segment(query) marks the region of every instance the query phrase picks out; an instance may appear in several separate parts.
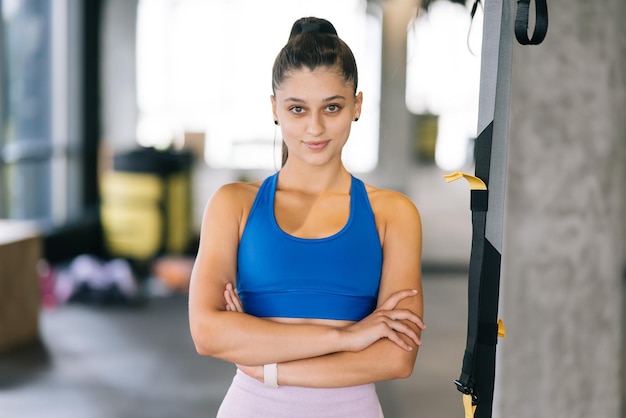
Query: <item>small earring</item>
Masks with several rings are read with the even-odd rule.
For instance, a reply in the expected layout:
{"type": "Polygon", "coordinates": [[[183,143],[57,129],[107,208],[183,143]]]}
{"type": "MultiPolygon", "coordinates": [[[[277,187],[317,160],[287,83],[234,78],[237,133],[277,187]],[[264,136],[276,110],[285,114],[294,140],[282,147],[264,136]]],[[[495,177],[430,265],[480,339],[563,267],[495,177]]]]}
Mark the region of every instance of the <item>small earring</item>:
{"type": "Polygon", "coordinates": [[[358,121],[359,119],[357,116],[354,120],[354,122],[358,121]]]}
{"type": "Polygon", "coordinates": [[[274,124],[276,125],[280,125],[279,124],[277,120],[274,120],[274,124]]]}

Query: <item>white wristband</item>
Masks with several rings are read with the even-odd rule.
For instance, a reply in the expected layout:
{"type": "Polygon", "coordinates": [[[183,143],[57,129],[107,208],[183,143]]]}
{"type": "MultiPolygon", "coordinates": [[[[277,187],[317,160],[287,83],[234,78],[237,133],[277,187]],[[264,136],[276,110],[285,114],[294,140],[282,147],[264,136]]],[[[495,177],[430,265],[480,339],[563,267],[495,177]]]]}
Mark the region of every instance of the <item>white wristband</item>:
{"type": "Polygon", "coordinates": [[[264,374],[264,384],[273,388],[279,388],[278,381],[278,372],[276,363],[270,363],[272,364],[267,364],[263,366],[264,374]]]}

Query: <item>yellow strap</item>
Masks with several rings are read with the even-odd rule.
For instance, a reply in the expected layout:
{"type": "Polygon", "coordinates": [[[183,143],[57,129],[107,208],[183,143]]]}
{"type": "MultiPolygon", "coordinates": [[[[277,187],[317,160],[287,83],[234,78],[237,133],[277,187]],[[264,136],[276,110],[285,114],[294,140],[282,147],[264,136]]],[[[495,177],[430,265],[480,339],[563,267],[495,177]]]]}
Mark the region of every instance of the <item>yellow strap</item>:
{"type": "Polygon", "coordinates": [[[461,178],[465,178],[468,182],[472,190],[487,190],[487,187],[483,181],[479,178],[459,171],[454,172],[449,174],[443,175],[444,178],[448,183],[457,180],[461,178]]]}
{"type": "Polygon", "coordinates": [[[465,418],[473,418],[475,413],[476,407],[476,405],[472,405],[472,396],[468,394],[464,394],[463,397],[463,402],[465,413],[465,418]]]}
{"type": "Polygon", "coordinates": [[[501,320],[503,319],[498,319],[498,323],[497,321],[498,327],[497,336],[500,338],[506,338],[506,332],[504,324],[505,323],[501,320]]]}

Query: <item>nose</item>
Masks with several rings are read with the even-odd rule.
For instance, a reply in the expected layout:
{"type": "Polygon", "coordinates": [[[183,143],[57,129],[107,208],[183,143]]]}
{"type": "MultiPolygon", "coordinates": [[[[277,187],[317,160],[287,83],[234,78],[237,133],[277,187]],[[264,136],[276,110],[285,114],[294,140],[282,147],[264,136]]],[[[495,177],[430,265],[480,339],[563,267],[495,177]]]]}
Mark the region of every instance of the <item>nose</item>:
{"type": "Polygon", "coordinates": [[[314,136],[318,136],[322,134],[325,130],[323,116],[316,112],[312,112],[309,118],[307,128],[307,134],[314,136]]]}

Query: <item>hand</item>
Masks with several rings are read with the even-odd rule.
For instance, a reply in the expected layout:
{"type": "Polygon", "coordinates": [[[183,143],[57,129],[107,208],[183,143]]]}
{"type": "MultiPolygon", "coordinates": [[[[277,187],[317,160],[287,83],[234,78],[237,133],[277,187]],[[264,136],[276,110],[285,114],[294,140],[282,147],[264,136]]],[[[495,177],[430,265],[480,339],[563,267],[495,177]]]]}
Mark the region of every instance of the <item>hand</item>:
{"type": "Polygon", "coordinates": [[[264,383],[264,367],[262,366],[245,366],[237,364],[237,368],[247,375],[261,382],[262,383],[264,383]]]}
{"type": "Polygon", "coordinates": [[[244,312],[241,301],[238,294],[237,289],[233,287],[231,283],[226,284],[226,289],[224,293],[224,296],[226,304],[226,311],[238,312],[242,313],[244,312]]]}
{"type": "Polygon", "coordinates": [[[396,309],[397,304],[402,300],[416,295],[417,290],[403,290],[394,293],[377,309],[367,317],[360,321],[344,327],[340,329],[347,339],[347,344],[346,351],[361,351],[382,338],[387,338],[395,343],[400,347],[408,351],[413,350],[412,346],[403,340],[399,334],[407,335],[416,345],[421,345],[421,341],[417,334],[410,326],[402,321],[407,320],[415,324],[421,330],[425,329],[425,325],[419,316],[407,309],[396,309]]]}

